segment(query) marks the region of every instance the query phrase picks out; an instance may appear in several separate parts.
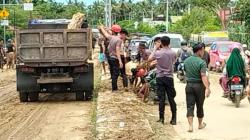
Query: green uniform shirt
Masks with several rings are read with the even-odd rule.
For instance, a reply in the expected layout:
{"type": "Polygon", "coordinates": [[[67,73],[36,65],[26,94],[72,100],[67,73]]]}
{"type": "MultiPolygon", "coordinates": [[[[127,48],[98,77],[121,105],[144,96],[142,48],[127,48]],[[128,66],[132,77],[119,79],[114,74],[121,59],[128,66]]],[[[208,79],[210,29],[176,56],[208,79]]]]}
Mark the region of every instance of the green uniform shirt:
{"type": "Polygon", "coordinates": [[[184,61],[184,66],[186,74],[186,81],[189,82],[202,82],[201,76],[201,72],[202,73],[206,74],[207,70],[206,62],[199,57],[195,55],[192,56],[188,58],[184,61]]]}

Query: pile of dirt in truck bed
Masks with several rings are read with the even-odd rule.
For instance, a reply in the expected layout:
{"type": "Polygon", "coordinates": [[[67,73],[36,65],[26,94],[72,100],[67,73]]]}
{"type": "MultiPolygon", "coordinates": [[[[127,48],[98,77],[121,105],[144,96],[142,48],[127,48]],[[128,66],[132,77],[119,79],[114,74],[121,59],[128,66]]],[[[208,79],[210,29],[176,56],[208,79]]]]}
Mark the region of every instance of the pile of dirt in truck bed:
{"type": "Polygon", "coordinates": [[[68,29],[76,29],[81,28],[82,25],[84,21],[85,17],[86,16],[82,13],[78,12],[79,13],[74,14],[71,21],[68,25],[68,29]]]}

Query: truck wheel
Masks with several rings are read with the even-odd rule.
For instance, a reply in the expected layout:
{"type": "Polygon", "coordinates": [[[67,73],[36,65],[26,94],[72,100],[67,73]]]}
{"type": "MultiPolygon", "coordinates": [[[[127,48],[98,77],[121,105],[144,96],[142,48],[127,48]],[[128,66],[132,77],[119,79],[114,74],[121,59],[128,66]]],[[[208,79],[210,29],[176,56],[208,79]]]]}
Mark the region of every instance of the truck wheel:
{"type": "Polygon", "coordinates": [[[86,91],[85,93],[84,100],[87,101],[91,100],[92,99],[93,91],[86,91]]]}
{"type": "Polygon", "coordinates": [[[28,93],[26,92],[19,92],[20,103],[21,102],[27,102],[28,100],[28,93]]]}
{"type": "Polygon", "coordinates": [[[30,102],[34,102],[38,101],[39,97],[39,93],[35,92],[36,93],[29,93],[29,96],[30,102]]]}
{"type": "Polygon", "coordinates": [[[84,98],[84,93],[82,92],[76,92],[76,100],[78,101],[82,101],[86,98],[84,98]]]}

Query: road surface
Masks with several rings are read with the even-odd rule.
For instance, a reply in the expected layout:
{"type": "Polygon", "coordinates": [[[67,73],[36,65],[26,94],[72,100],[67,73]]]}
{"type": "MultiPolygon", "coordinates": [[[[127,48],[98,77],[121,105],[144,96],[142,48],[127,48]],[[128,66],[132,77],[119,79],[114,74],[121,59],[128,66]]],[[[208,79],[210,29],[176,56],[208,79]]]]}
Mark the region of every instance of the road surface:
{"type": "Polygon", "coordinates": [[[210,97],[205,100],[204,110],[205,116],[204,121],[207,123],[207,127],[203,130],[197,130],[198,124],[196,117],[194,122],[194,131],[192,134],[187,132],[188,128],[188,123],[186,117],[186,113],[185,90],[185,84],[178,82],[178,79],[175,80],[175,86],[177,91],[177,95],[176,99],[178,107],[178,125],[174,127],[178,134],[183,138],[189,140],[204,140],[250,140],[250,105],[246,97],[240,104],[240,108],[235,108],[235,105],[227,99],[221,97],[222,95],[222,90],[219,84],[219,75],[212,74],[210,75],[211,89],[212,93],[211,93],[210,97]]]}
{"type": "Polygon", "coordinates": [[[6,140],[10,139],[17,140],[28,140],[32,139],[37,140],[54,140],[58,139],[63,140],[82,140],[91,139],[91,116],[92,102],[76,102],[74,98],[73,94],[65,94],[63,95],[59,94],[55,96],[47,94],[40,96],[40,102],[32,103],[19,103],[18,93],[16,91],[15,75],[15,71],[5,71],[4,73],[0,72],[0,140],[6,140]]]}

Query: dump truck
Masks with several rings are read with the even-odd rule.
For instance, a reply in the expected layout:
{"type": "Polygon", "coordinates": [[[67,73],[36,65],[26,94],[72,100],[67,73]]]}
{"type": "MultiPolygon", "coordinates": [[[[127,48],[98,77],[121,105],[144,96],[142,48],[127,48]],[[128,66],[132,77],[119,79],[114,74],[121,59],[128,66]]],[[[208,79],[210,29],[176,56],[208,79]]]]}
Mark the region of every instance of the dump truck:
{"type": "Polygon", "coordinates": [[[42,26],[40,22],[39,26],[33,25],[29,25],[28,29],[21,30],[17,31],[16,37],[17,47],[17,63],[16,67],[17,85],[17,91],[19,92],[20,102],[26,102],[28,101],[33,102],[39,100],[39,94],[44,93],[50,93],[54,94],[59,93],[70,93],[75,94],[77,100],[87,100],[91,99],[93,92],[94,75],[93,64],[88,61],[91,57],[92,45],[92,32],[90,28],[78,29],[64,29],[67,27],[60,25],[60,26],[44,24],[42,26]]]}

